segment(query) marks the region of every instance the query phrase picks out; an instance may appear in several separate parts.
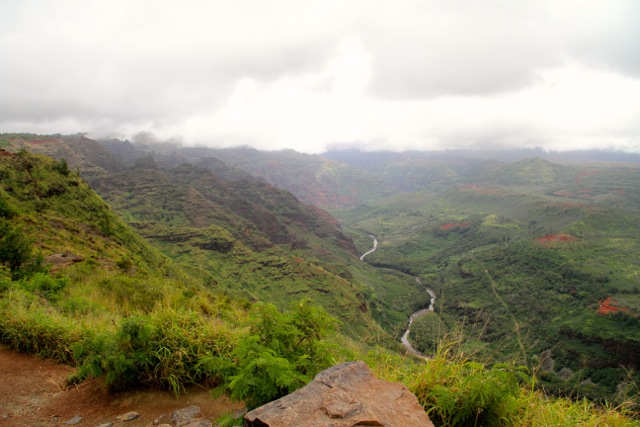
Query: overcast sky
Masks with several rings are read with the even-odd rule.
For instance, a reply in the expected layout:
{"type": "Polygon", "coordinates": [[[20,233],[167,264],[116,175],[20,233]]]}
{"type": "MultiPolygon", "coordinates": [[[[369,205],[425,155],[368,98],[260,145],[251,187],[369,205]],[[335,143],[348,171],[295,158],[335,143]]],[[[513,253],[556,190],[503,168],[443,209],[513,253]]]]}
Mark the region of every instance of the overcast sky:
{"type": "Polygon", "coordinates": [[[333,147],[360,147],[368,150],[491,147],[541,147],[551,150],[598,148],[640,152],[640,1],[636,0],[361,0],[178,0],[0,0],[0,132],[68,133],[89,132],[90,136],[132,137],[139,132],[151,132],[159,139],[177,138],[188,144],[219,146],[249,145],[262,149],[290,148],[317,153],[333,147]]]}

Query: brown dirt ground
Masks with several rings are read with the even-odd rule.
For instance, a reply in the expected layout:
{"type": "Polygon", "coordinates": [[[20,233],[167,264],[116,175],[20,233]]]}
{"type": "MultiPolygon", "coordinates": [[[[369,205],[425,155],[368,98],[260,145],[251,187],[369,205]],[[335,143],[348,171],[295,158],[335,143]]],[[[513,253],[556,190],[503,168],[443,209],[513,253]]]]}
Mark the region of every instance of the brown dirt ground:
{"type": "Polygon", "coordinates": [[[0,427],[46,427],[63,426],[78,414],[83,419],[76,425],[80,427],[94,427],[110,421],[115,422],[115,427],[124,426],[128,427],[151,426],[155,419],[169,424],[169,415],[172,411],[192,405],[198,405],[201,409],[199,416],[213,421],[222,415],[242,408],[242,404],[229,401],[225,396],[214,400],[205,388],[196,386],[187,389],[187,393],[176,399],[171,393],[154,390],[145,390],[108,395],[99,380],[91,380],[77,386],[66,387],[66,378],[75,370],[71,367],[17,352],[0,347],[0,427]],[[137,411],[141,418],[127,422],[117,422],[115,417],[130,411],[137,411]]]}

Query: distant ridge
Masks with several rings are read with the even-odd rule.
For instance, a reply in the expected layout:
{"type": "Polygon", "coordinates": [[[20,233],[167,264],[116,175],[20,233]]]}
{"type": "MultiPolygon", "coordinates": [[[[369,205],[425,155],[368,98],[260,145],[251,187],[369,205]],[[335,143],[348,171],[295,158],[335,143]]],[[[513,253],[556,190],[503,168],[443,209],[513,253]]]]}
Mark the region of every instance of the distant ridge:
{"type": "Polygon", "coordinates": [[[573,171],[569,166],[564,166],[550,162],[539,157],[535,157],[522,160],[504,165],[488,173],[479,175],[480,180],[490,183],[506,185],[528,185],[549,184],[563,180],[573,171]]]}
{"type": "Polygon", "coordinates": [[[415,158],[450,159],[455,157],[462,158],[489,159],[509,163],[529,158],[538,157],[545,160],[562,163],[597,163],[601,162],[640,163],[640,153],[618,151],[600,150],[546,151],[540,148],[533,148],[529,149],[505,149],[501,150],[489,149],[455,149],[432,151],[408,151],[402,152],[380,151],[370,152],[350,149],[346,150],[331,150],[321,154],[324,157],[344,162],[356,166],[368,166],[381,165],[407,157],[415,158]]]}

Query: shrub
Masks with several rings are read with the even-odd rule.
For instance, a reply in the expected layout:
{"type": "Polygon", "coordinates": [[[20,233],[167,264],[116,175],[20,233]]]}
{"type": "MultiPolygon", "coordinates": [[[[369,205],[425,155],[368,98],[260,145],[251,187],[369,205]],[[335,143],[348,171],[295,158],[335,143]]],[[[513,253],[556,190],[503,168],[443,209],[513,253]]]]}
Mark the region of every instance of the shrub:
{"type": "Polygon", "coordinates": [[[5,199],[0,198],[0,218],[4,218],[8,219],[13,217],[16,213],[15,208],[8,203],[5,199]]]}
{"type": "Polygon", "coordinates": [[[451,426],[502,426],[511,425],[518,411],[518,401],[521,391],[521,383],[529,380],[526,368],[503,364],[497,364],[488,369],[482,364],[468,360],[452,361],[441,355],[437,355],[414,379],[408,387],[418,396],[420,402],[436,424],[451,426]]]}
{"type": "Polygon", "coordinates": [[[171,309],[161,309],[150,314],[130,317],[122,320],[115,335],[94,334],[83,343],[74,346],[74,356],[85,361],[73,380],[77,382],[88,376],[104,376],[106,383],[110,390],[114,391],[145,386],[158,386],[170,390],[177,395],[183,391],[185,385],[214,379],[216,372],[211,370],[204,361],[213,359],[228,360],[236,340],[234,332],[225,324],[219,322],[213,323],[197,313],[190,311],[178,311],[171,309]]]}
{"type": "Polygon", "coordinates": [[[19,269],[32,258],[31,241],[25,237],[23,228],[18,226],[14,226],[11,222],[4,218],[0,218],[0,264],[6,265],[14,276],[21,270],[19,269]]]}
{"type": "Polygon", "coordinates": [[[70,172],[67,161],[65,158],[61,158],[53,165],[53,169],[59,173],[64,176],[68,176],[70,172]]]}
{"type": "Polygon", "coordinates": [[[82,341],[84,333],[80,327],[70,319],[58,315],[47,308],[47,304],[42,304],[38,298],[19,290],[9,290],[0,301],[0,338],[1,342],[19,351],[36,354],[40,356],[54,359],[61,362],[70,363],[75,362],[71,348],[74,343],[82,341]]]}
{"type": "Polygon", "coordinates": [[[271,304],[257,303],[250,312],[250,333],[241,339],[233,354],[233,360],[237,363],[218,363],[225,381],[220,390],[229,390],[233,399],[244,400],[248,407],[256,407],[285,395],[299,388],[309,382],[315,374],[331,365],[332,359],[324,338],[335,329],[336,320],[332,318],[321,308],[313,307],[306,302],[300,302],[291,313],[281,313],[271,304]]]}
{"type": "Polygon", "coordinates": [[[20,280],[20,286],[26,290],[39,296],[43,297],[52,302],[57,301],[60,296],[60,292],[69,284],[69,280],[65,278],[55,278],[48,274],[40,272],[37,272],[27,279],[20,280]]]}

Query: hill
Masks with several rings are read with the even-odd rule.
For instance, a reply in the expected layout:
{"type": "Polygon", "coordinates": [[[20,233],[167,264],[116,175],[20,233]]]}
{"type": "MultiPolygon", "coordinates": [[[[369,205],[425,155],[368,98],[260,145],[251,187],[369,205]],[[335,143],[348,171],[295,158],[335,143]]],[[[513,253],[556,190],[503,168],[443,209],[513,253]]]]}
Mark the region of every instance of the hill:
{"type": "MultiPolygon", "coordinates": [[[[398,345],[387,334],[398,335],[411,312],[429,298],[411,276],[382,272],[361,262],[357,255],[366,249],[357,250],[352,239],[341,230],[338,221],[320,208],[301,204],[291,193],[277,188],[260,179],[211,157],[199,157],[200,164],[206,164],[207,168],[180,162],[162,152],[134,157],[135,161],[120,158],[117,150],[107,156],[102,145],[85,138],[81,140],[82,154],[74,150],[77,137],[50,137],[47,143],[31,142],[35,139],[27,134],[7,138],[14,150],[23,147],[48,153],[74,152],[71,158],[80,160],[80,164],[70,164],[70,168],[78,168],[95,190],[117,210],[124,220],[165,254],[177,261],[193,275],[218,291],[250,301],[269,301],[283,308],[303,298],[308,298],[322,305],[343,321],[345,331],[351,335],[381,340],[376,322],[387,330],[382,334],[392,347],[398,345]],[[92,158],[108,158],[116,159],[101,166],[91,163],[92,158]]],[[[358,241],[358,245],[368,249],[371,241],[366,235],[358,241]]],[[[117,143],[127,150],[132,148],[127,143],[117,143]]]]}
{"type": "MultiPolygon", "coordinates": [[[[63,160],[56,160],[21,150],[15,153],[0,150],[0,340],[7,346],[77,366],[69,382],[74,383],[90,378],[102,378],[110,392],[144,386],[161,387],[180,394],[188,384],[215,382],[236,398],[252,402],[269,400],[301,386],[329,363],[329,354],[321,341],[334,330],[336,321],[323,310],[300,300],[288,313],[281,313],[273,305],[258,303],[250,309],[240,301],[231,299],[187,273],[151,246],[120,219],[63,160]],[[253,366],[258,354],[264,359],[258,369],[253,366]]],[[[218,241],[201,242],[215,246],[218,241]]]]}
{"type": "Polygon", "coordinates": [[[120,260],[140,274],[163,271],[163,275],[176,278],[185,278],[184,273],[123,223],[105,202],[76,174],[70,170],[66,160],[55,161],[49,158],[32,155],[24,151],[13,153],[2,150],[0,154],[2,158],[0,177],[3,185],[0,191],[5,226],[20,231],[20,237],[37,245],[44,262],[67,264],[60,259],[68,256],[70,263],[88,263],[98,270],[107,272],[117,267],[112,260],[120,260]]]}
{"type": "Polygon", "coordinates": [[[442,192],[424,192],[396,196],[339,215],[345,224],[358,224],[377,236],[381,246],[368,260],[374,265],[397,269],[419,277],[438,294],[436,313],[416,322],[414,337],[419,349],[434,352],[440,335],[464,333],[467,351],[497,360],[515,358],[527,364],[543,363],[540,379],[549,390],[600,399],[614,395],[630,381],[629,374],[639,367],[640,341],[638,333],[640,301],[635,277],[640,273],[637,257],[639,230],[637,194],[640,182],[637,167],[564,166],[537,159],[527,159],[474,176],[472,184],[461,184],[442,192]]]}
{"type": "Polygon", "coordinates": [[[343,163],[335,161],[319,156],[300,153],[290,150],[267,152],[246,148],[213,149],[204,147],[188,147],[167,143],[131,143],[127,141],[111,140],[100,140],[100,144],[125,158],[132,159],[150,154],[154,156],[158,162],[166,166],[175,166],[180,163],[187,162],[216,171],[219,164],[212,164],[210,159],[214,158],[226,164],[226,178],[237,177],[243,173],[262,178],[272,185],[290,192],[303,202],[329,210],[353,207],[372,198],[390,194],[390,190],[386,188],[380,178],[343,163]]]}

